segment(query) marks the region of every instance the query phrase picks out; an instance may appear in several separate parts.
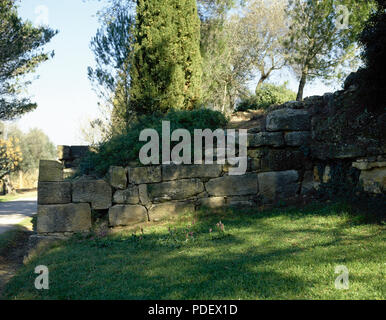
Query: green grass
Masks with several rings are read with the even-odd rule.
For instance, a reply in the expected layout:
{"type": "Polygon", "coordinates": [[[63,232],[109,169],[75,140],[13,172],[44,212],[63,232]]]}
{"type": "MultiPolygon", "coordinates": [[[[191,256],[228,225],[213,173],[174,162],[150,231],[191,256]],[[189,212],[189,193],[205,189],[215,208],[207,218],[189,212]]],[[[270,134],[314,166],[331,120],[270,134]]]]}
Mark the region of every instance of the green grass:
{"type": "Polygon", "coordinates": [[[306,299],[385,299],[386,257],[385,226],[361,223],[361,218],[350,216],[343,204],[310,205],[302,209],[279,209],[267,212],[247,210],[200,213],[183,217],[179,220],[145,228],[144,235],[125,231],[103,238],[94,236],[88,239],[76,237],[69,241],[55,246],[20,270],[17,276],[12,279],[6,288],[6,297],[10,299],[306,299]],[[38,265],[47,265],[50,272],[50,289],[45,291],[34,290],[34,268],[38,265]],[[337,276],[334,272],[337,265],[345,265],[349,270],[350,289],[346,290],[337,290],[334,285],[337,276]],[[220,220],[225,224],[225,232],[218,231],[216,224],[220,220]],[[193,232],[193,238],[186,239],[187,232],[193,232]]]}

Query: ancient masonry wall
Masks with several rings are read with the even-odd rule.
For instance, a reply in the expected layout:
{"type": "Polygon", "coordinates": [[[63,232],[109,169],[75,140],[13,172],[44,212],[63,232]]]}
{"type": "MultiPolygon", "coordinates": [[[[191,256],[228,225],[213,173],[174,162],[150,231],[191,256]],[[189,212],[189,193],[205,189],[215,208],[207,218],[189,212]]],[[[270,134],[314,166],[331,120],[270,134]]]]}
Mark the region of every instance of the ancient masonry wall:
{"type": "Polygon", "coordinates": [[[315,134],[321,112],[326,105],[325,101],[329,97],[315,97],[303,103],[288,103],[282,106],[273,108],[267,114],[256,116],[253,120],[254,126],[248,130],[248,172],[241,176],[229,176],[229,165],[166,165],[143,167],[111,167],[108,175],[103,180],[85,176],[72,180],[66,180],[67,176],[76,166],[87,147],[69,147],[63,146],[59,148],[59,161],[41,161],[39,178],[37,232],[39,236],[58,235],[69,235],[73,233],[89,231],[93,225],[93,212],[107,215],[110,227],[129,226],[149,221],[160,221],[170,216],[196,210],[201,207],[216,208],[248,206],[259,207],[280,202],[287,203],[301,199],[316,190],[320,183],[331,179],[332,171],[331,164],[338,160],[348,162],[358,171],[361,182],[367,192],[381,193],[385,191],[386,183],[386,165],[384,144],[376,150],[360,152],[352,145],[333,146],[324,144],[315,134]],[[319,108],[308,107],[309,103],[319,108]]]}

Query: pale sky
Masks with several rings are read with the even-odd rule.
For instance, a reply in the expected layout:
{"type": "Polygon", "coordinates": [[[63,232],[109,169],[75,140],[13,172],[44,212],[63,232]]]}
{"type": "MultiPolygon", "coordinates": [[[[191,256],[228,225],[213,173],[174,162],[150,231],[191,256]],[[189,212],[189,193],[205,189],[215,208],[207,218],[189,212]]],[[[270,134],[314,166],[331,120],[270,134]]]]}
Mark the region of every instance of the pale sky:
{"type": "MultiPolygon", "coordinates": [[[[49,61],[42,64],[37,71],[38,78],[29,88],[28,93],[37,104],[39,108],[23,117],[15,123],[24,131],[37,127],[43,130],[56,145],[71,145],[84,144],[80,136],[80,124],[90,118],[95,118],[98,114],[97,98],[87,77],[87,67],[94,65],[94,58],[89,46],[91,38],[94,36],[99,25],[95,13],[103,6],[103,1],[61,0],[22,0],[19,12],[22,17],[36,23],[42,22],[47,23],[52,28],[60,31],[46,48],[55,50],[55,57],[49,61]]],[[[327,87],[318,82],[314,85],[306,86],[305,95],[320,95],[326,92],[331,92],[335,88],[327,87]]],[[[289,80],[289,87],[296,91],[297,83],[287,72],[278,73],[270,80],[279,83],[289,80]]]]}

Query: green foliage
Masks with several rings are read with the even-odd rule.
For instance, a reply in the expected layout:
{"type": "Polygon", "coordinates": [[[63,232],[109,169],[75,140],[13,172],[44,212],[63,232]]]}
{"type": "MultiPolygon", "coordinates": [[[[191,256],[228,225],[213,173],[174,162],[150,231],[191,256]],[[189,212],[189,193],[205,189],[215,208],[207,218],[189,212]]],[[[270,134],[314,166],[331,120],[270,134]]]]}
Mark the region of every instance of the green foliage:
{"type": "Polygon", "coordinates": [[[192,135],[195,129],[209,129],[214,130],[218,128],[223,128],[227,124],[227,120],[223,114],[219,112],[206,109],[198,109],[191,111],[177,111],[173,110],[165,115],[158,113],[141,117],[127,129],[126,133],[115,136],[108,141],[99,145],[94,152],[90,152],[83,160],[80,166],[80,174],[90,174],[94,173],[101,176],[106,174],[110,166],[128,166],[132,161],[139,165],[139,151],[146,142],[139,142],[139,136],[142,130],[150,128],[156,129],[160,137],[162,136],[162,121],[171,121],[171,131],[181,128],[187,129],[192,135]]]}
{"type": "Polygon", "coordinates": [[[50,54],[43,51],[41,47],[48,43],[57,32],[45,27],[33,27],[31,23],[23,21],[18,15],[17,8],[15,0],[0,0],[0,99],[0,120],[9,120],[32,110],[36,108],[36,104],[32,103],[26,98],[19,98],[18,95],[30,82],[22,81],[22,77],[35,71],[38,65],[49,59],[50,54]]]}
{"type": "Polygon", "coordinates": [[[322,0],[318,1],[290,0],[287,12],[290,19],[290,32],[284,43],[288,50],[289,62],[293,70],[300,80],[297,100],[302,100],[304,87],[308,81],[318,78],[328,81],[335,79],[340,80],[349,73],[358,61],[358,57],[355,50],[355,44],[358,35],[361,31],[373,5],[373,1],[341,0],[322,0]],[[339,23],[345,22],[344,11],[339,12],[339,6],[345,6],[348,11],[349,17],[347,23],[347,27],[338,28],[339,23]]]}
{"type": "Polygon", "coordinates": [[[360,79],[359,99],[364,108],[371,110],[385,111],[386,93],[386,16],[386,2],[378,0],[378,9],[372,14],[359,38],[359,40],[363,47],[362,57],[365,63],[365,67],[361,70],[360,70],[358,75],[360,79]]]}
{"type": "Polygon", "coordinates": [[[134,16],[130,14],[125,6],[116,4],[112,13],[104,18],[102,27],[98,30],[96,35],[91,42],[91,48],[95,56],[96,64],[96,68],[88,67],[88,76],[103,104],[107,106],[112,111],[111,120],[113,129],[118,132],[128,125],[131,120],[133,115],[129,108],[130,70],[132,54],[134,46],[134,30],[135,20],[134,16]]]}
{"type": "Polygon", "coordinates": [[[9,131],[8,135],[11,137],[16,138],[22,154],[22,160],[19,166],[19,168],[24,174],[39,167],[39,160],[52,160],[56,159],[57,154],[55,145],[51,142],[48,136],[41,130],[36,128],[31,130],[25,134],[16,127],[12,127],[9,131]]]}
{"type": "Polygon", "coordinates": [[[248,97],[242,100],[238,106],[236,111],[241,111],[262,109],[266,109],[270,106],[276,104],[282,104],[286,102],[296,100],[296,93],[287,88],[287,84],[280,85],[268,84],[264,84],[256,89],[256,94],[248,97]]]}
{"type": "Polygon", "coordinates": [[[186,109],[192,110],[201,97],[200,91],[202,70],[200,48],[200,23],[195,0],[138,0],[136,11],[136,22],[134,56],[131,72],[130,106],[139,114],[150,114],[156,111],[166,112],[172,108],[180,110],[186,109]]]}

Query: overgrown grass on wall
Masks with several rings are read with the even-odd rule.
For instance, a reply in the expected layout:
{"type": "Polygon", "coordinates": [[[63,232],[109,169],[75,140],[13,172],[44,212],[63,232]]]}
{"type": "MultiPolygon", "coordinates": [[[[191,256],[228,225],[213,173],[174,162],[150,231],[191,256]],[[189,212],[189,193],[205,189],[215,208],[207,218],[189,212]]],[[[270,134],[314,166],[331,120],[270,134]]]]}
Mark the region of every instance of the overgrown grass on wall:
{"type": "MultiPolygon", "coordinates": [[[[225,128],[228,121],[226,117],[220,112],[207,109],[200,109],[191,111],[171,111],[165,115],[158,113],[148,116],[142,117],[128,129],[126,133],[115,136],[110,140],[99,145],[95,151],[89,153],[83,160],[80,165],[79,174],[89,174],[94,173],[102,177],[107,173],[110,166],[127,166],[132,162],[136,162],[139,166],[139,151],[146,142],[140,142],[139,137],[142,130],[147,129],[154,129],[158,132],[160,139],[162,136],[162,121],[170,121],[171,125],[171,132],[181,128],[186,129],[193,135],[194,129],[209,129],[214,130],[220,128],[225,128]]],[[[162,152],[160,144],[160,154],[162,152]]]]}

